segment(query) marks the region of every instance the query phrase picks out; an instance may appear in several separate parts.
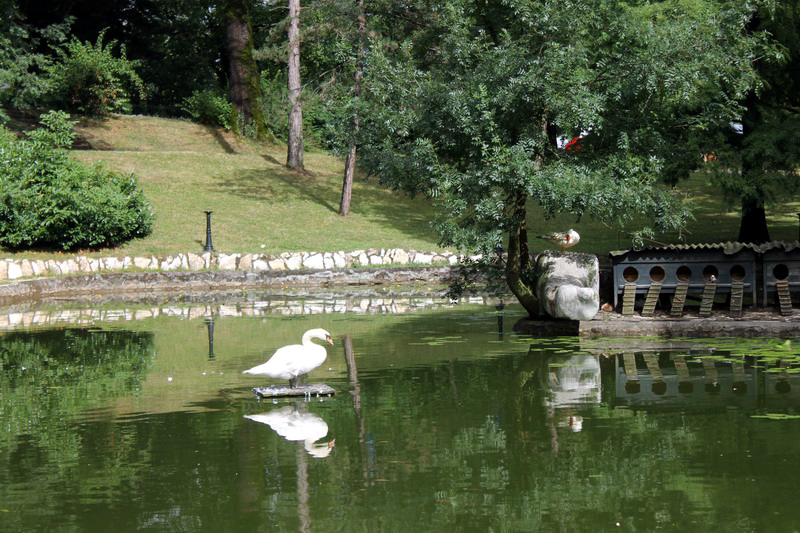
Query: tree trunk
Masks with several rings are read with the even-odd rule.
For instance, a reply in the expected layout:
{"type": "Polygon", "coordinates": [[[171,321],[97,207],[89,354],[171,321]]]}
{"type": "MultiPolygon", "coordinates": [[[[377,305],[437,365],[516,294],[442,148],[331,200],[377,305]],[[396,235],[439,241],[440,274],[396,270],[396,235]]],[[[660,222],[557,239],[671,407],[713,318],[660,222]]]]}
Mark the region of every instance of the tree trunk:
{"type": "MultiPolygon", "coordinates": [[[[359,126],[359,117],[357,109],[353,115],[352,121],[353,135],[354,138],[351,142],[345,164],[343,182],[342,195],[339,214],[345,216],[349,214],[351,203],[353,181],[356,162],[357,146],[355,139],[359,126]]],[[[359,12],[357,20],[358,36],[358,48],[357,52],[353,95],[356,100],[360,97],[361,91],[361,80],[363,73],[363,50],[364,36],[366,32],[366,23],[364,11],[363,0],[356,0],[359,12]]]]}
{"type": "Polygon", "coordinates": [[[539,303],[530,281],[526,279],[524,273],[529,260],[527,251],[528,247],[526,225],[526,211],[525,204],[527,197],[524,192],[516,192],[510,200],[514,202],[512,215],[512,222],[509,237],[506,267],[506,281],[511,291],[532,318],[540,315],[539,308],[539,303]]]}
{"type": "Polygon", "coordinates": [[[232,124],[235,131],[242,133],[246,127],[253,127],[256,138],[263,139],[266,135],[266,128],[261,101],[261,95],[258,70],[253,55],[252,30],[246,2],[242,0],[226,0],[225,16],[226,46],[229,66],[229,95],[234,108],[234,114],[232,124]]]}
{"type": "MultiPolygon", "coordinates": [[[[355,167],[357,148],[356,144],[352,142],[347,155],[345,163],[341,201],[340,206],[339,215],[344,216],[349,215],[351,204],[352,190],[355,167]]],[[[358,127],[357,119],[354,119],[354,127],[358,127]]]]}
{"type": "Polygon", "coordinates": [[[760,244],[771,241],[769,234],[766,218],[764,203],[756,200],[749,200],[743,199],[742,202],[741,220],[738,238],[739,242],[760,244]]]}
{"type": "Polygon", "coordinates": [[[304,170],[303,156],[304,152],[302,110],[300,99],[301,86],[300,75],[300,30],[299,26],[300,0],[289,0],[288,5],[289,9],[288,48],[288,86],[290,107],[287,164],[292,170],[304,170]]]}

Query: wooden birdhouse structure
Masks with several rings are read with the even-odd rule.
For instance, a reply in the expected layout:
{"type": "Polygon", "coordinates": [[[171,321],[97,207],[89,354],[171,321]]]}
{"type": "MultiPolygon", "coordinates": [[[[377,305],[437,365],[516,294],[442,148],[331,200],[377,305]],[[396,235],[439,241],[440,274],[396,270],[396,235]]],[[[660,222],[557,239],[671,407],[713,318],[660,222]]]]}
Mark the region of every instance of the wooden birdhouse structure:
{"type": "Polygon", "coordinates": [[[774,295],[776,303],[779,307],[782,314],[787,315],[791,314],[791,292],[800,292],[800,242],[796,241],[791,243],[779,242],[771,242],[761,246],[762,268],[763,305],[767,307],[769,295],[774,295]]]}
{"type": "MultiPolygon", "coordinates": [[[[671,296],[670,316],[681,316],[688,295],[700,297],[700,316],[710,314],[716,294],[730,294],[731,313],[741,314],[743,297],[748,293],[755,305],[758,280],[756,270],[759,251],[757,246],[743,243],[729,242],[715,244],[679,245],[638,249],[611,253],[615,309],[622,300],[622,314],[633,315],[637,300],[645,299],[641,312],[643,316],[652,316],[658,301],[671,296]]],[[[798,282],[800,282],[800,270],[798,270],[798,282]]]]}

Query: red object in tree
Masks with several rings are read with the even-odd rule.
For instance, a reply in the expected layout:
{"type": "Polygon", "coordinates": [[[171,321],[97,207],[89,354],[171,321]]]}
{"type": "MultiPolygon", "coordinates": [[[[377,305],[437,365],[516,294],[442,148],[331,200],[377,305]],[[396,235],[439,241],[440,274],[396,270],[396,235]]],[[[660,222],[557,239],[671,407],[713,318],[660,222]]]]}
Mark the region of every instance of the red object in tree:
{"type": "Polygon", "coordinates": [[[582,149],[581,141],[584,137],[578,136],[569,141],[564,148],[569,151],[578,151],[582,149]]]}

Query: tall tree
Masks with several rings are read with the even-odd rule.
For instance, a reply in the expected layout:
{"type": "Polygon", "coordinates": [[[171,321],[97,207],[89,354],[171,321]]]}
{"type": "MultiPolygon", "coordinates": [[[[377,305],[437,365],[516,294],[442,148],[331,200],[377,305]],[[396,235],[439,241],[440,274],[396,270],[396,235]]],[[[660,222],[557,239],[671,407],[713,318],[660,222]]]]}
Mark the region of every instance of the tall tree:
{"type": "Polygon", "coordinates": [[[246,0],[227,0],[225,6],[225,21],[226,47],[229,64],[229,92],[235,115],[232,122],[236,130],[242,132],[248,128],[253,128],[256,137],[262,139],[266,136],[266,127],[264,119],[258,69],[255,62],[252,29],[246,0]]]}
{"type": "Polygon", "coordinates": [[[289,0],[288,4],[289,12],[288,45],[288,85],[290,109],[289,114],[289,127],[287,165],[293,170],[304,170],[304,164],[303,160],[304,156],[303,127],[302,109],[300,97],[301,93],[300,62],[300,0],[289,0]]]}
{"type": "Polygon", "coordinates": [[[439,230],[442,244],[482,255],[481,266],[488,271],[502,265],[502,277],[530,315],[540,314],[533,275],[528,263],[528,210],[537,203],[546,215],[565,213],[595,218],[642,237],[664,229],[680,227],[688,214],[680,195],[658,186],[658,179],[674,169],[665,163],[681,155],[671,141],[677,130],[700,132],[722,117],[735,117],[740,110],[735,103],[751,84],[751,43],[743,27],[750,13],[742,3],[702,0],[620,4],[611,0],[451,0],[441,3],[428,19],[438,39],[415,65],[413,43],[372,55],[364,88],[370,111],[362,113],[359,138],[361,167],[397,188],[433,196],[440,206],[439,230]],[[588,130],[580,151],[561,151],[556,144],[557,135],[576,135],[588,130]],[[639,216],[650,216],[650,227],[634,227],[639,216]],[[497,262],[497,247],[507,248],[505,263],[497,262]]]}
{"type": "Polygon", "coordinates": [[[763,50],[755,62],[761,83],[750,90],[743,100],[744,111],[737,129],[733,129],[730,123],[722,123],[719,132],[705,147],[716,154],[714,180],[732,203],[740,203],[741,218],[738,240],[742,242],[762,243],[771,240],[766,218],[768,205],[786,201],[800,191],[798,176],[800,169],[800,2],[796,0],[779,0],[760,9],[746,27],[751,35],[766,37],[763,50]]]}
{"type": "MultiPolygon", "coordinates": [[[[339,214],[345,216],[349,214],[351,205],[353,180],[356,166],[357,145],[355,139],[360,123],[357,105],[353,112],[352,119],[353,137],[350,143],[345,163],[342,192],[339,214]]],[[[356,0],[358,11],[356,24],[358,33],[353,92],[353,98],[357,101],[361,94],[361,81],[363,74],[363,50],[366,34],[366,19],[363,0],[356,0]]]]}

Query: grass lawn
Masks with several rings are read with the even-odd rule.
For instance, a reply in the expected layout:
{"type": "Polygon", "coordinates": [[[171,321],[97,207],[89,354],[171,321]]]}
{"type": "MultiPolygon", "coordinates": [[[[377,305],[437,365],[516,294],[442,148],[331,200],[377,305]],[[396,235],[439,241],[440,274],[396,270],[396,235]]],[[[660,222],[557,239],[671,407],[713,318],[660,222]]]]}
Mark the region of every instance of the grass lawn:
{"type": "MultiPolygon", "coordinates": [[[[343,162],[320,151],[308,151],[305,156],[306,173],[290,172],[285,165],[285,146],[261,145],[237,139],[231,135],[184,120],[121,116],[102,121],[82,121],[77,130],[93,149],[72,151],[75,158],[88,163],[100,162],[117,171],[134,171],[156,214],[154,232],[146,238],[130,242],[118,248],[92,251],[89,255],[144,255],[202,251],[205,241],[205,210],[212,210],[213,245],[218,252],[349,251],[367,248],[406,248],[422,250],[438,250],[437,237],[428,225],[436,209],[427,199],[413,199],[381,188],[374,180],[355,180],[351,216],[338,216],[343,162]]],[[[735,240],[738,232],[739,213],[726,211],[721,199],[704,181],[703,174],[699,174],[681,186],[696,200],[695,218],[681,242],[696,243],[735,240]]],[[[581,235],[581,242],[573,251],[604,254],[610,250],[626,248],[631,244],[625,236],[587,218],[578,222],[570,215],[544,221],[533,208],[529,227],[532,235],[574,227],[581,235]]],[[[770,233],[774,240],[797,240],[799,203],[786,203],[769,212],[770,233]]],[[[3,256],[52,257],[60,254],[3,251],[3,256]]],[[[553,247],[535,238],[531,244],[532,252],[553,247]]],[[[677,235],[662,235],[659,240],[666,243],[680,242],[677,235]]]]}

